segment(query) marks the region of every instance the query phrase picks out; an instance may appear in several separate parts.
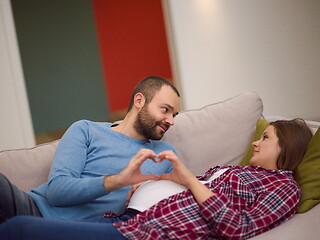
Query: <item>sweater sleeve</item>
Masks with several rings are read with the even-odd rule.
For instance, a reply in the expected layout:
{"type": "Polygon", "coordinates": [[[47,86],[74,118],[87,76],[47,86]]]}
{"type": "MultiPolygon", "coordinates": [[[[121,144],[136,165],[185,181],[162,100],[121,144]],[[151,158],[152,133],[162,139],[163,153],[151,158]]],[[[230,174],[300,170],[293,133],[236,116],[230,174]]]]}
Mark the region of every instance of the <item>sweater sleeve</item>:
{"type": "Polygon", "coordinates": [[[60,141],[54,157],[49,176],[46,194],[47,199],[50,204],[54,206],[65,206],[79,204],[87,202],[107,194],[107,192],[103,186],[104,176],[101,176],[93,178],[81,178],[81,174],[87,161],[87,150],[90,139],[90,135],[87,122],[82,120],[72,124],[60,141]]]}
{"type": "Polygon", "coordinates": [[[266,231],[276,226],[292,217],[294,214],[300,198],[300,189],[294,184],[287,183],[285,184],[281,184],[271,191],[264,192],[257,196],[257,197],[253,204],[241,210],[235,208],[224,194],[217,194],[209,198],[200,206],[200,210],[205,219],[210,223],[220,237],[221,236],[230,239],[245,239],[266,231]]]}

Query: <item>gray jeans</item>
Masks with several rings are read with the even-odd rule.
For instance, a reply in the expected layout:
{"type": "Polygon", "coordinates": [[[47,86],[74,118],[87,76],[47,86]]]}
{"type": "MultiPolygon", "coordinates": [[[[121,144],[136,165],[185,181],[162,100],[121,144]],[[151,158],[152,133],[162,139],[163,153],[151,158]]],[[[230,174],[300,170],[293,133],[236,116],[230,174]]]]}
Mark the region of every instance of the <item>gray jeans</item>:
{"type": "Polygon", "coordinates": [[[42,216],[36,204],[31,197],[24,192],[20,190],[7,179],[4,175],[0,173],[0,223],[4,222],[5,220],[15,216],[22,215],[35,216],[42,217],[42,216]]]}

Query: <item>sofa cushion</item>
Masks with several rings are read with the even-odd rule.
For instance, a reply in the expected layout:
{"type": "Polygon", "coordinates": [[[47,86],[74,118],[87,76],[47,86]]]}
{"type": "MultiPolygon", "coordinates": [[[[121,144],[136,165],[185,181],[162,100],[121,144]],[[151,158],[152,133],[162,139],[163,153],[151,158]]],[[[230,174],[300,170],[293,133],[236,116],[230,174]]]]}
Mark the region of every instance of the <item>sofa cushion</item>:
{"type": "Polygon", "coordinates": [[[247,92],[227,100],[213,104],[208,105],[200,109],[191,110],[180,113],[175,119],[175,125],[169,129],[162,139],[172,144],[177,150],[179,157],[192,172],[197,175],[201,174],[212,166],[233,164],[234,165],[239,164],[248,146],[249,141],[251,140],[254,134],[256,122],[261,116],[263,108],[262,102],[258,94],[254,92],[247,92]]]}
{"type": "Polygon", "coordinates": [[[53,142],[45,144],[42,144],[32,148],[19,149],[15,150],[5,150],[0,152],[0,172],[4,174],[8,179],[20,189],[24,191],[28,191],[37,186],[47,181],[48,176],[51,163],[55,150],[59,141],[58,140],[53,142]]]}
{"type": "Polygon", "coordinates": [[[300,186],[302,190],[302,194],[297,212],[301,213],[305,212],[309,210],[317,204],[320,203],[320,130],[319,128],[312,138],[308,146],[307,151],[302,161],[298,166],[296,173],[296,177],[300,186]]]}

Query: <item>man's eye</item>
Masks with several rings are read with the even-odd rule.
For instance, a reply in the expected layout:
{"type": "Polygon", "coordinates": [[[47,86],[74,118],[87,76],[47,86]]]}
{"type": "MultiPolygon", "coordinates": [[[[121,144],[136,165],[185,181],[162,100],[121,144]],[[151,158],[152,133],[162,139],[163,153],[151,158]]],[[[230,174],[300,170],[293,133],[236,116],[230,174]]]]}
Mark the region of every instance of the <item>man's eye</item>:
{"type": "Polygon", "coordinates": [[[167,112],[168,110],[168,108],[162,108],[163,112],[167,112]]]}

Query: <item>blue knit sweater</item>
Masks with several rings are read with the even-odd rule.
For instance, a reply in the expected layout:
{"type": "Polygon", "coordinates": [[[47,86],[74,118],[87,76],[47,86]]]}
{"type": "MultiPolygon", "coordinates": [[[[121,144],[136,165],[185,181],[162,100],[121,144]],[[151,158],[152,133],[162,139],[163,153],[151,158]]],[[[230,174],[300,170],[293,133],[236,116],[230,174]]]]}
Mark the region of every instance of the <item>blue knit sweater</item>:
{"type": "MultiPolygon", "coordinates": [[[[108,193],[102,184],[105,176],[119,173],[128,163],[133,156],[141,149],[145,148],[153,150],[156,154],[166,150],[171,150],[175,151],[171,145],[162,141],[144,140],[138,140],[127,136],[111,129],[112,123],[101,123],[84,120],[72,124],[60,141],[55,154],[47,182],[27,193],[34,200],[43,216],[47,218],[73,220],[89,219],[102,217],[105,212],[113,212],[119,215],[124,211],[127,193],[131,188],[130,186],[108,193]]],[[[172,172],[172,167],[169,161],[166,160],[161,163],[154,163],[149,159],[142,164],[141,169],[142,173],[147,174],[159,174],[172,172]]]]}

